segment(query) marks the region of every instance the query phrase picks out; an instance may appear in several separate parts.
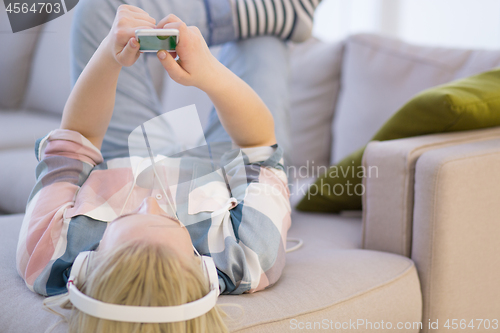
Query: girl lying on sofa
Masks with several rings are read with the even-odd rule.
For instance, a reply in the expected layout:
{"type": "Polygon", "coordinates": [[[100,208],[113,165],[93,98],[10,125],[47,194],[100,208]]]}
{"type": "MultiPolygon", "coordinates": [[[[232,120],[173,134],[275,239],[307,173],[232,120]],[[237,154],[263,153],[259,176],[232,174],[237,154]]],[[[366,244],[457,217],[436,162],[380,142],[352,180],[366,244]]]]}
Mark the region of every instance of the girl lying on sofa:
{"type": "MultiPolygon", "coordinates": [[[[312,14],[319,1],[272,1],[273,7],[282,6],[278,16],[268,10],[264,16],[247,15],[248,3],[270,10],[269,1],[127,1],[134,5],[118,5],[116,0],[87,0],[78,5],[73,29],[74,77],[78,78],[64,109],[61,126],[37,141],[35,149],[39,162],[36,172],[37,182],[29,198],[17,248],[17,270],[30,290],[45,296],[55,296],[62,306],[73,308],[69,326],[71,332],[221,332],[228,330],[214,301],[209,307],[195,302],[213,295],[251,293],[270,287],[280,278],[285,262],[285,241],[290,222],[289,191],[283,165],[283,148],[276,141],[273,114],[279,126],[286,109],[286,51],[284,40],[302,41],[310,35],[312,14]],[[172,79],[183,85],[194,86],[206,92],[215,106],[205,133],[207,142],[232,141],[234,149],[221,154],[230,160],[210,181],[180,182],[185,169],[204,168],[213,162],[173,156],[177,170],[152,163],[156,173],[169,174],[168,181],[180,184],[167,193],[162,188],[141,186],[135,170],[155,156],[128,156],[127,138],[133,129],[162,113],[134,31],[143,28],[171,28],[179,30],[178,61],[168,52],[159,51],[156,56],[172,79]],[[211,54],[203,36],[213,45],[237,40],[221,52],[226,63],[248,81],[262,90],[261,98],[250,86],[211,54]],[[199,28],[187,25],[177,16],[169,14],[173,9],[199,24],[199,28]],[[242,170],[244,176],[236,187],[228,188],[226,178],[237,179],[242,170]],[[158,310],[155,314],[136,315],[143,308],[158,310]],[[170,199],[180,197],[186,205],[176,205],[170,199]],[[210,257],[215,266],[213,270],[201,255],[210,257]],[[260,34],[273,36],[248,39],[260,34]],[[261,59],[263,63],[252,63],[252,59],[261,59]],[[149,13],[161,18],[158,22],[149,13]],[[238,155],[241,163],[233,162],[238,155]]],[[[286,143],[286,135],[277,138],[286,143]]]]}

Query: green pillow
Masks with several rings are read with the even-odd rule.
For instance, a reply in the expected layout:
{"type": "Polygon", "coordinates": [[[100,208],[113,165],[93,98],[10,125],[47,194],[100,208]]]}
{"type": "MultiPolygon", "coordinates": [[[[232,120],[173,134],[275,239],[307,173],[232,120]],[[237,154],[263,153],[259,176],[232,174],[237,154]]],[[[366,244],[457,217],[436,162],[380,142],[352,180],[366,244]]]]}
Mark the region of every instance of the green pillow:
{"type": "MultiPolygon", "coordinates": [[[[409,101],[384,124],[371,140],[381,141],[437,133],[472,130],[490,127],[500,126],[500,68],[426,90],[418,94],[409,101]]],[[[343,210],[362,210],[362,178],[365,177],[361,165],[365,146],[342,160],[336,165],[330,167],[327,172],[316,180],[296,207],[298,210],[337,213],[343,210]]]]}

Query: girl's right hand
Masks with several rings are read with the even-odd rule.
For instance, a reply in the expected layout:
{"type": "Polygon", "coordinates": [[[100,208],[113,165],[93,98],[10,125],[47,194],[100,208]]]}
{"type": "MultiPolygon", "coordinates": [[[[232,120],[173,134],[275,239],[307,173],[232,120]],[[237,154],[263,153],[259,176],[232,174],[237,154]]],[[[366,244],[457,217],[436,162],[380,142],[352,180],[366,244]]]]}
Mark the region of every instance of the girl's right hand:
{"type": "Polygon", "coordinates": [[[173,14],[168,15],[158,23],[157,28],[170,29],[179,29],[179,42],[177,45],[175,54],[179,55],[179,60],[175,61],[173,55],[161,49],[157,54],[158,58],[172,79],[178,83],[187,86],[194,86],[206,92],[209,88],[215,84],[221,70],[227,70],[211,53],[199,29],[194,26],[187,26],[183,21],[173,14]]]}
{"type": "Polygon", "coordinates": [[[129,5],[119,5],[111,30],[105,40],[107,42],[106,46],[112,54],[113,58],[119,65],[128,67],[134,64],[140,56],[139,44],[135,37],[135,29],[153,29],[156,27],[156,23],[155,19],[149,16],[150,15],[140,8],[129,5]]]}

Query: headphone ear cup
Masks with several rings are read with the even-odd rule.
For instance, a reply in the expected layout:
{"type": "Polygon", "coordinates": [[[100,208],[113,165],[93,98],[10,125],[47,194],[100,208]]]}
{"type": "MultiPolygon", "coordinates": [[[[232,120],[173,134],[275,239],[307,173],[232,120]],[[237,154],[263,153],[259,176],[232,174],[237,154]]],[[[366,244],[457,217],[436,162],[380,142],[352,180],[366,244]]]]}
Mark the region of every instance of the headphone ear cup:
{"type": "Polygon", "coordinates": [[[212,257],[207,256],[201,256],[202,264],[206,276],[209,283],[209,286],[210,290],[216,290],[218,296],[219,294],[219,283],[217,270],[214,262],[212,257]]]}
{"type": "Polygon", "coordinates": [[[70,280],[73,280],[73,282],[77,288],[81,288],[86,279],[89,272],[89,266],[92,259],[94,255],[93,251],[85,251],[80,253],[79,253],[74,262],[70,272],[70,280]]]}

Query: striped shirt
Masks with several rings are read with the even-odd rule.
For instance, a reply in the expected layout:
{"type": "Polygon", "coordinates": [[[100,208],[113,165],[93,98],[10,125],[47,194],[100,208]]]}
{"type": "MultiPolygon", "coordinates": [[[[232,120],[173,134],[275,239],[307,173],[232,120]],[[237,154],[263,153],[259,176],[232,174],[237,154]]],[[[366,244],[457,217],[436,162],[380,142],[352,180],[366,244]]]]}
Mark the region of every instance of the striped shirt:
{"type": "MultiPolygon", "coordinates": [[[[290,214],[289,191],[283,165],[283,151],[277,144],[270,147],[234,148],[223,153],[217,161],[190,154],[168,157],[160,155],[155,156],[155,167],[159,177],[167,187],[179,218],[189,231],[193,244],[199,253],[213,258],[218,271],[221,294],[251,293],[267,288],[278,280],[284,267],[286,236],[291,223],[290,214]]],[[[36,141],[35,152],[39,162],[36,171],[36,183],[29,197],[19,239],[16,259],[18,272],[30,290],[46,296],[64,293],[72,264],[80,252],[96,249],[109,222],[136,209],[147,196],[157,197],[161,208],[168,210],[167,199],[160,187],[147,184],[152,163],[149,157],[135,156],[104,161],[100,151],[87,139],[79,133],[71,130],[56,129],[36,141]]]]}

